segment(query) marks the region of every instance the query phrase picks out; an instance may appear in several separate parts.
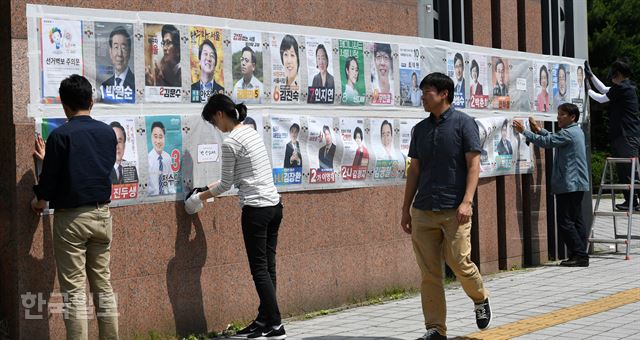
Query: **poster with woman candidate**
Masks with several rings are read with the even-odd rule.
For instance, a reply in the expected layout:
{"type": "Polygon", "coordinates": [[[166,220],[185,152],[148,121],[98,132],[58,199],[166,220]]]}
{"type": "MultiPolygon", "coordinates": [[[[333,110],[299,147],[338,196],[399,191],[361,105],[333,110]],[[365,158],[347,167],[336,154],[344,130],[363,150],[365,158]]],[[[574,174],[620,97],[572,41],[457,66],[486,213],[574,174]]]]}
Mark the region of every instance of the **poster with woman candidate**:
{"type": "Polygon", "coordinates": [[[550,90],[550,66],[548,63],[540,61],[536,61],[532,63],[533,73],[533,109],[537,112],[550,112],[553,99],[550,90]]]}
{"type": "Polygon", "coordinates": [[[372,57],[370,69],[371,73],[370,77],[372,94],[371,101],[371,105],[394,105],[395,85],[394,59],[394,55],[391,44],[385,43],[370,43],[366,46],[372,57]]]}
{"type": "Polygon", "coordinates": [[[84,68],[82,42],[82,22],[79,20],[62,20],[58,19],[42,18],[40,22],[41,72],[41,99],[43,103],[59,103],[59,94],[58,92],[61,81],[73,74],[84,75],[84,68]]]}
{"type": "Polygon", "coordinates": [[[221,29],[206,27],[189,26],[190,48],[191,84],[190,96],[192,103],[197,103],[206,102],[211,95],[217,94],[225,92],[223,67],[224,61],[223,32],[221,29]]]}
{"type": "Polygon", "coordinates": [[[400,98],[402,106],[410,106],[417,107],[421,106],[422,101],[421,100],[422,92],[419,87],[420,82],[422,79],[420,59],[422,59],[420,46],[414,45],[399,45],[399,67],[400,89],[400,98]]]}
{"type": "Polygon", "coordinates": [[[362,41],[346,40],[338,40],[338,46],[341,77],[341,102],[345,105],[365,105],[366,92],[364,80],[364,45],[362,41]]]}
{"type": "Polygon", "coordinates": [[[308,91],[307,102],[312,104],[323,103],[333,104],[335,96],[335,82],[333,72],[333,64],[332,41],[330,38],[310,37],[306,37],[305,40],[307,59],[308,81],[308,91]]]}
{"type": "MultiPolygon", "coordinates": [[[[575,75],[570,77],[570,81],[569,92],[571,95],[571,103],[575,104],[579,109],[581,113],[584,113],[585,93],[585,86],[584,81],[585,77],[584,73],[584,69],[582,65],[571,65],[570,68],[571,69],[570,74],[575,75]]],[[[581,114],[580,118],[580,122],[585,121],[585,115],[581,114]]]]}
{"type": "Polygon", "coordinates": [[[135,103],[136,99],[135,72],[135,56],[133,46],[133,24],[129,23],[99,22],[95,22],[95,53],[96,75],[96,86],[98,94],[97,101],[109,104],[124,104],[135,103]]]}
{"type": "Polygon", "coordinates": [[[232,73],[234,86],[232,95],[235,102],[254,103],[262,103],[264,94],[262,33],[258,32],[238,31],[231,31],[231,38],[232,64],[232,73]]]}
{"type": "Polygon", "coordinates": [[[455,108],[464,108],[466,105],[465,63],[467,63],[466,54],[467,53],[451,51],[447,51],[447,75],[453,80],[454,86],[454,96],[452,104],[455,108]]]}
{"type": "Polygon", "coordinates": [[[181,164],[182,148],[182,140],[181,117],[177,115],[145,116],[145,125],[148,160],[147,196],[157,196],[174,194],[182,192],[182,168],[181,164]]]}
{"type": "Polygon", "coordinates": [[[510,109],[509,79],[509,61],[507,58],[499,57],[492,57],[491,61],[492,69],[492,93],[491,106],[493,109],[506,110],[510,109]]]}
{"type": "Polygon", "coordinates": [[[334,130],[333,118],[329,117],[309,117],[307,121],[308,128],[306,148],[309,159],[309,184],[318,184],[335,183],[336,179],[336,173],[335,168],[337,163],[336,155],[339,154],[337,144],[341,145],[334,130]]]}
{"type": "Polygon", "coordinates": [[[396,139],[393,119],[386,119],[370,118],[371,140],[371,144],[375,154],[375,166],[373,176],[374,180],[385,180],[394,179],[402,177],[403,171],[405,167],[404,159],[396,143],[396,139]]]}
{"type": "Polygon", "coordinates": [[[406,177],[406,172],[410,164],[410,159],[408,155],[409,151],[410,143],[412,138],[413,132],[415,125],[422,121],[419,119],[399,119],[399,140],[400,144],[399,148],[404,160],[404,173],[406,177]]]}
{"type": "Polygon", "coordinates": [[[552,64],[552,69],[551,73],[553,97],[553,105],[554,111],[562,104],[571,102],[569,90],[569,64],[552,64]]]}
{"type": "Polygon", "coordinates": [[[145,70],[145,84],[144,97],[146,102],[181,102],[182,73],[181,66],[181,33],[176,26],[169,24],[144,24],[144,48],[145,70]]]}
{"type": "Polygon", "coordinates": [[[103,122],[112,128],[116,136],[117,141],[116,152],[116,159],[110,175],[112,186],[111,201],[134,199],[138,197],[138,184],[139,180],[138,163],[138,155],[136,141],[136,117],[104,117],[100,116],[95,119],[103,122]]]}
{"type": "Polygon", "coordinates": [[[343,181],[364,181],[367,176],[367,172],[371,157],[368,149],[369,141],[369,135],[368,130],[365,126],[366,118],[340,118],[340,133],[343,149],[340,172],[343,181]]]}
{"type": "Polygon", "coordinates": [[[490,90],[488,78],[488,59],[486,55],[474,54],[469,54],[467,59],[471,62],[468,65],[469,93],[469,107],[475,109],[484,109],[488,107],[489,103],[489,92],[490,90]]]}
{"type": "Polygon", "coordinates": [[[277,115],[271,115],[271,135],[272,159],[274,183],[278,186],[293,185],[302,183],[302,171],[303,163],[309,161],[302,158],[303,154],[304,142],[301,143],[300,139],[301,124],[299,116],[277,115]]]}
{"type": "Polygon", "coordinates": [[[299,42],[301,38],[288,34],[270,34],[269,41],[271,61],[271,88],[272,86],[271,100],[275,103],[297,103],[300,101],[302,85],[300,77],[301,64],[304,60],[300,54],[299,42]]]}

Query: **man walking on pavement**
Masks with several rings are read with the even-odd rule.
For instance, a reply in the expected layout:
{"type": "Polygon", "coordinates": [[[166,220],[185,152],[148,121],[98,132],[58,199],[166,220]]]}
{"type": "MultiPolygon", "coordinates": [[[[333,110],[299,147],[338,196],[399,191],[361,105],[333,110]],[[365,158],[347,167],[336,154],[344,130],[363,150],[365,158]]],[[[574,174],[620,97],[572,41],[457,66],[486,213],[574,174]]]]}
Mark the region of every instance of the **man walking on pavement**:
{"type": "Polygon", "coordinates": [[[412,161],[408,171],[402,213],[401,226],[406,233],[411,234],[415,256],[422,273],[421,293],[422,307],[427,331],[420,339],[433,340],[446,339],[446,305],[443,281],[443,258],[456,275],[466,293],[475,303],[476,322],[479,329],[486,329],[491,321],[491,311],[489,303],[489,292],[485,289],[479,270],[470,258],[471,249],[470,236],[473,199],[479,178],[481,149],[478,128],[473,118],[451,107],[454,95],[454,83],[449,77],[441,73],[432,73],[425,77],[420,85],[424,110],[432,114],[415,126],[408,154],[412,161]]]}

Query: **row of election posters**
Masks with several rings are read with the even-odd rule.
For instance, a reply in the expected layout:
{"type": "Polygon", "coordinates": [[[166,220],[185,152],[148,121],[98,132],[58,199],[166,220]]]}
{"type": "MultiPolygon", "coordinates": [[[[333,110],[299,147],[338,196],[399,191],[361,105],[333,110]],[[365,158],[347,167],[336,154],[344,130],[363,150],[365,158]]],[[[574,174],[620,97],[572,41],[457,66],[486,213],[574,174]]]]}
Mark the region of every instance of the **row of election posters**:
{"type": "MultiPolygon", "coordinates": [[[[306,190],[403,184],[410,161],[408,155],[413,129],[420,119],[337,117],[278,114],[248,116],[243,123],[261,132],[271,158],[274,183],[282,190],[306,190]]],[[[225,135],[195,115],[157,115],[153,116],[98,116],[94,118],[112,127],[117,138],[116,161],[111,172],[112,200],[116,205],[132,204],[141,201],[152,202],[182,199],[191,188],[204,186],[221,178],[220,148],[225,135]]],[[[512,120],[505,117],[476,118],[482,147],[481,160],[481,177],[518,173],[529,173],[533,170],[532,150],[520,135],[516,134],[511,127],[512,120]]],[[[46,118],[39,120],[38,131],[46,141],[53,130],[67,121],[62,118],[46,118]]]]}
{"type": "Polygon", "coordinates": [[[422,107],[420,81],[430,72],[444,72],[455,82],[453,106],[460,108],[553,113],[558,105],[565,102],[577,103],[581,108],[584,101],[584,70],[577,64],[556,63],[444,49],[440,47],[397,44],[299,35],[292,33],[274,33],[230,30],[211,27],[150,23],[102,22],[42,18],[40,22],[41,70],[41,103],[57,103],[57,90],[61,80],[72,73],[83,74],[95,84],[97,102],[107,104],[160,103],[202,103],[215,93],[226,93],[236,101],[251,104],[270,104],[291,103],[422,107]]]}

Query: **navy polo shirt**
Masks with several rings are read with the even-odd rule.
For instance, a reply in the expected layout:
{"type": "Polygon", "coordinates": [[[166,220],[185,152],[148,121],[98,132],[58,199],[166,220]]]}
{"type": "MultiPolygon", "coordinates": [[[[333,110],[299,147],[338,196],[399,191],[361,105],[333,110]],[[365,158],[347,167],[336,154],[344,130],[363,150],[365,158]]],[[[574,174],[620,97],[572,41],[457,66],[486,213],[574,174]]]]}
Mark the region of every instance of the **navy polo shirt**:
{"type": "Polygon", "coordinates": [[[417,209],[434,211],[457,208],[464,198],[466,187],[467,167],[465,153],[470,152],[481,152],[478,128],[475,119],[462,112],[451,107],[441,115],[441,119],[437,123],[433,114],[416,125],[411,141],[408,155],[413,159],[418,159],[420,163],[420,173],[417,193],[413,205],[417,209]]]}

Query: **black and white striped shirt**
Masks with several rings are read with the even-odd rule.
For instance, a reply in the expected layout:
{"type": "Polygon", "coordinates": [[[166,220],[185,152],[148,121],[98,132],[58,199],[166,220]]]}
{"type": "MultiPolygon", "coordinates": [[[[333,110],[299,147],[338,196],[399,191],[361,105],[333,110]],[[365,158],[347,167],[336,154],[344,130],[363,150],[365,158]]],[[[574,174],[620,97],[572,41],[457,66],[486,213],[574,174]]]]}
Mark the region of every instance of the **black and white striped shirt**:
{"type": "Polygon", "coordinates": [[[222,153],[222,165],[221,180],[219,184],[210,189],[211,193],[216,196],[230,189],[232,185],[239,189],[240,206],[264,207],[273,206],[279,203],[280,196],[273,182],[271,162],[266,151],[265,145],[259,134],[249,126],[240,126],[232,131],[224,140],[221,147],[222,153]]]}

